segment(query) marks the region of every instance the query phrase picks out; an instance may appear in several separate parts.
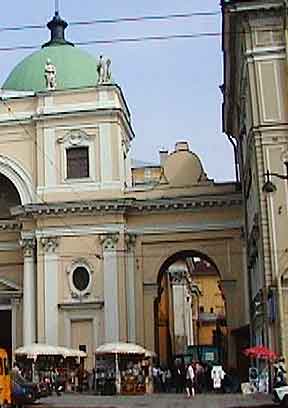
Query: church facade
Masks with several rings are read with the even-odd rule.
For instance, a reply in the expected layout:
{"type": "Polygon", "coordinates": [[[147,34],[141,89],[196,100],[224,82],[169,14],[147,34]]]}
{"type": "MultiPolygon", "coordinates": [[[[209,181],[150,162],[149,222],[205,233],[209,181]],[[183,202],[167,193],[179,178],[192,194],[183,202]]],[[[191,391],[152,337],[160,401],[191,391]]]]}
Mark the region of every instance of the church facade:
{"type": "Polygon", "coordinates": [[[49,24],[51,39],[42,49],[24,59],[11,73],[1,90],[0,115],[0,314],[5,329],[0,337],[0,344],[12,350],[21,345],[37,342],[81,348],[88,352],[87,366],[92,368],[95,348],[105,342],[124,341],[136,342],[162,355],[164,360],[175,351],[174,326],[170,316],[165,321],[167,331],[159,329],[159,310],[165,277],[173,265],[192,259],[204,259],[206,265],[213,265],[213,277],[217,272],[225,303],[229,361],[236,366],[237,349],[246,341],[240,333],[249,323],[246,274],[244,265],[245,249],[242,234],[242,199],[236,183],[216,183],[206,175],[200,160],[190,149],[186,142],[177,142],[174,152],[162,152],[159,165],[135,166],[131,160],[131,150],[135,136],[131,123],[131,116],[121,89],[111,78],[111,60],[97,60],[64,39],[66,24],[57,13],[49,24]],[[163,352],[168,343],[169,338],[169,351],[163,352]]]}

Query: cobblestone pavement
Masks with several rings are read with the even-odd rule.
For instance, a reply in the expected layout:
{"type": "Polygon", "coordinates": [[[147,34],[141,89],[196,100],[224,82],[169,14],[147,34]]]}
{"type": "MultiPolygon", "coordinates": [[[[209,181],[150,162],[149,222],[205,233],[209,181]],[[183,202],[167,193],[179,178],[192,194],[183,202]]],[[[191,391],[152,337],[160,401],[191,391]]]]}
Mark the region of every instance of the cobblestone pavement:
{"type": "Polygon", "coordinates": [[[190,407],[197,408],[215,408],[262,407],[278,407],[272,403],[270,396],[257,395],[249,396],[244,396],[240,394],[214,394],[198,395],[192,399],[187,399],[184,395],[178,394],[159,394],[140,396],[98,396],[82,394],[64,394],[58,397],[54,396],[42,399],[32,407],[36,408],[46,408],[51,407],[58,408],[77,408],[81,407],[90,408],[120,408],[122,407],[129,408],[186,408],[190,407]]]}

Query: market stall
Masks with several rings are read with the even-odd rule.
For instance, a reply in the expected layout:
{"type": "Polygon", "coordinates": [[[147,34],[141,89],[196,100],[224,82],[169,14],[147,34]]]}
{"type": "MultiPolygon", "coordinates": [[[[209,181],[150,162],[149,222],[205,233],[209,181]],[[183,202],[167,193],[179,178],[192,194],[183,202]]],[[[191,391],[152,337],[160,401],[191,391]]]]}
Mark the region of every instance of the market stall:
{"type": "Polygon", "coordinates": [[[84,358],[86,357],[86,353],[76,349],[37,343],[36,343],[18,348],[14,353],[16,361],[24,377],[31,381],[40,382],[44,379],[53,382],[52,378],[56,373],[58,383],[62,385],[63,389],[70,389],[73,381],[73,375],[79,367],[84,367],[84,358]]]}
{"type": "Polygon", "coordinates": [[[124,394],[128,395],[143,394],[146,392],[147,379],[149,376],[149,361],[153,355],[153,353],[149,352],[142,347],[132,343],[119,342],[115,343],[107,343],[102,345],[96,349],[95,358],[96,384],[96,389],[99,394],[124,394]]]}

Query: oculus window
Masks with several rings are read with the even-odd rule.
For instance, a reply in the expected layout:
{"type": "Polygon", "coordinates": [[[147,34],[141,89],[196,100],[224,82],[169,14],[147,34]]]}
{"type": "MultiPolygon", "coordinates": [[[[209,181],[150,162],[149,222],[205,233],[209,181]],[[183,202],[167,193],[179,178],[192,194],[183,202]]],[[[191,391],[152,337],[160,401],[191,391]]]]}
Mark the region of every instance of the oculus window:
{"type": "Polygon", "coordinates": [[[75,288],[80,292],[84,292],[89,287],[90,281],[90,275],[88,271],[85,267],[81,266],[79,266],[74,269],[72,277],[72,281],[75,288]]]}
{"type": "Polygon", "coordinates": [[[67,179],[74,179],[85,178],[89,177],[89,147],[74,147],[66,149],[67,163],[67,179]]]}

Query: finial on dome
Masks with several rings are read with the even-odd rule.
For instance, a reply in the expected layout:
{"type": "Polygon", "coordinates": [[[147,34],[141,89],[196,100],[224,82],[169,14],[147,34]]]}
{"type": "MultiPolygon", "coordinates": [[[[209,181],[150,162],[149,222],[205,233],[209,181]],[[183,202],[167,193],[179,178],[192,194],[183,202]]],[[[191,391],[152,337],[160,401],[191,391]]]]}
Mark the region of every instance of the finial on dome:
{"type": "Polygon", "coordinates": [[[52,20],[48,22],[47,26],[51,32],[51,37],[50,41],[44,44],[43,44],[42,48],[55,45],[69,45],[74,46],[74,44],[65,40],[65,30],[68,26],[68,23],[60,17],[59,10],[59,0],[55,0],[55,14],[52,20]]]}
{"type": "Polygon", "coordinates": [[[55,0],[55,14],[58,13],[59,15],[59,0],[55,0]]]}

